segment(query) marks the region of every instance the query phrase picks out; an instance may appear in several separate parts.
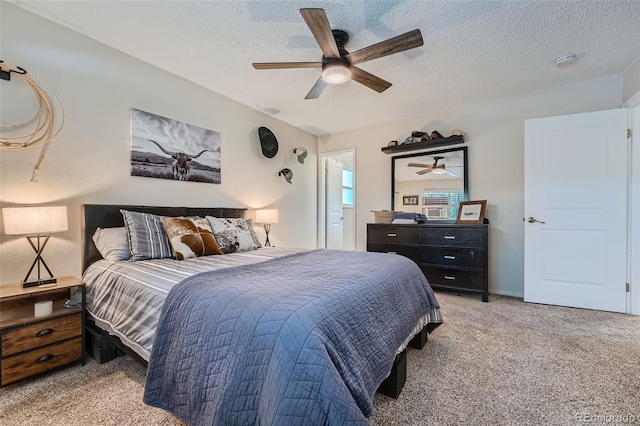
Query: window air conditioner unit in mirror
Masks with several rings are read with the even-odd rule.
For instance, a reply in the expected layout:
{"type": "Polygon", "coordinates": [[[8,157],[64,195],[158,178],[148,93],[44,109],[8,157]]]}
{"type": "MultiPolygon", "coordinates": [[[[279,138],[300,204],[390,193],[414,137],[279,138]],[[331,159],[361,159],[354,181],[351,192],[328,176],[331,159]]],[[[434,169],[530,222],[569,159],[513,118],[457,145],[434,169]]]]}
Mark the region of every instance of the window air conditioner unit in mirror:
{"type": "Polygon", "coordinates": [[[429,206],[424,208],[424,213],[427,219],[447,219],[449,216],[449,210],[448,206],[429,206]]]}

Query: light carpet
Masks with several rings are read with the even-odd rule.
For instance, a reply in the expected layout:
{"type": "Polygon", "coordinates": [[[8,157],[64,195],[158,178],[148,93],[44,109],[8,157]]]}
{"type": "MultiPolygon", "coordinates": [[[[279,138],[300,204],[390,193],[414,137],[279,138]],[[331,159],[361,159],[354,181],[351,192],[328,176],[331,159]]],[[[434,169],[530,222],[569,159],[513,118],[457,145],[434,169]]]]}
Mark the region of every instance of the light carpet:
{"type": "MultiPolygon", "coordinates": [[[[571,425],[590,422],[614,424],[632,421],[640,425],[640,317],[593,311],[523,303],[518,299],[492,296],[489,303],[482,303],[479,298],[439,292],[437,296],[446,322],[434,332],[423,350],[408,349],[408,378],[402,393],[397,400],[380,395],[375,396],[375,412],[370,420],[373,425],[571,425]]],[[[142,401],[145,370],[128,356],[100,365],[90,359],[86,366],[76,366],[0,388],[0,425],[183,425],[180,421],[164,411],[147,406],[142,401]]]]}

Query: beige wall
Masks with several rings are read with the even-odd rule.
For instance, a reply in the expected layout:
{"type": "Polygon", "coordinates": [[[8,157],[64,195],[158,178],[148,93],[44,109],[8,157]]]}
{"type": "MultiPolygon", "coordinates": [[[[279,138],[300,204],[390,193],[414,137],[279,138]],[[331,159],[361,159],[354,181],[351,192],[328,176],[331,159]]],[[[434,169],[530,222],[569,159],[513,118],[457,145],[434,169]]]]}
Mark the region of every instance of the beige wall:
{"type": "Polygon", "coordinates": [[[391,156],[380,151],[390,140],[404,140],[412,130],[431,131],[436,130],[445,134],[454,128],[463,129],[467,134],[469,182],[469,199],[488,199],[487,216],[490,221],[490,292],[518,296],[523,296],[524,246],[523,216],[524,217],[523,168],[524,119],[617,108],[622,104],[622,76],[618,76],[536,93],[528,96],[463,107],[415,117],[407,120],[382,124],[361,129],[320,137],[318,145],[319,152],[356,148],[358,153],[357,158],[357,250],[366,249],[366,223],[374,221],[371,210],[389,209],[391,204],[391,156]]]}
{"type": "MultiPolygon", "coordinates": [[[[0,150],[0,202],[2,206],[29,204],[65,204],[69,210],[69,231],[53,236],[43,256],[54,273],[79,275],[81,271],[81,203],[105,203],[178,206],[269,207],[279,208],[280,223],[272,226],[270,237],[273,244],[311,248],[316,247],[317,153],[317,137],[187,81],[3,1],[1,21],[1,59],[24,69],[54,90],[64,105],[66,122],[63,131],[53,142],[41,170],[39,184],[29,183],[33,166],[40,152],[39,148],[17,151],[0,150]],[[129,111],[132,107],[221,132],[222,181],[221,185],[146,178],[130,176],[130,146],[129,111]],[[268,126],[278,138],[280,150],[274,159],[266,159],[260,151],[257,130],[259,126],[268,126]],[[303,166],[297,162],[292,149],[297,146],[305,146],[310,153],[303,166]],[[283,166],[294,170],[293,186],[276,174],[283,166]]],[[[0,284],[22,279],[34,255],[24,238],[0,235],[0,284]]],[[[2,124],[12,123],[35,107],[21,79],[0,83],[2,124]]],[[[256,229],[264,239],[262,228],[256,229]]]]}
{"type": "Polygon", "coordinates": [[[623,101],[626,102],[630,100],[630,98],[640,92],[640,58],[638,58],[632,66],[624,73],[623,80],[623,101]]]}

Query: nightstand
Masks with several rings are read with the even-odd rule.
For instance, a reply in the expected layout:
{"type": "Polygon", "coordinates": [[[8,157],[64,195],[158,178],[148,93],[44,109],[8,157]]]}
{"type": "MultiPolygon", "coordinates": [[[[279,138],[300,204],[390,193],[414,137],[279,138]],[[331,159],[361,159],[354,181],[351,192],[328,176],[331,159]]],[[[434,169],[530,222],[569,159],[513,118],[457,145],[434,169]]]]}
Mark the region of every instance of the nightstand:
{"type": "Polygon", "coordinates": [[[0,387],[37,374],[80,361],[84,366],[84,340],[85,283],[79,278],[66,276],[58,278],[57,285],[50,287],[45,286],[24,288],[18,283],[0,286],[0,387]],[[34,317],[34,303],[47,300],[53,301],[53,309],[50,315],[39,317],[34,317]],[[64,304],[77,286],[82,293],[81,308],[65,308],[64,304]]]}

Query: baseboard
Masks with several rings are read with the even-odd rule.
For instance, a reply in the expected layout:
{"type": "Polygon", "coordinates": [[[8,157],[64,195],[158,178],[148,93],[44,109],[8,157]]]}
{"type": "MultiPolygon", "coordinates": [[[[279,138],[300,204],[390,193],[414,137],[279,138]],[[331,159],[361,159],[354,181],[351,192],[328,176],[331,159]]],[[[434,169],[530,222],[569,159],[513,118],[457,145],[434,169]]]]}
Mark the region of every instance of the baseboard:
{"type": "Polygon", "coordinates": [[[519,292],[500,290],[491,290],[489,291],[490,295],[497,295],[513,297],[522,299],[524,298],[524,294],[523,292],[519,292]]]}

